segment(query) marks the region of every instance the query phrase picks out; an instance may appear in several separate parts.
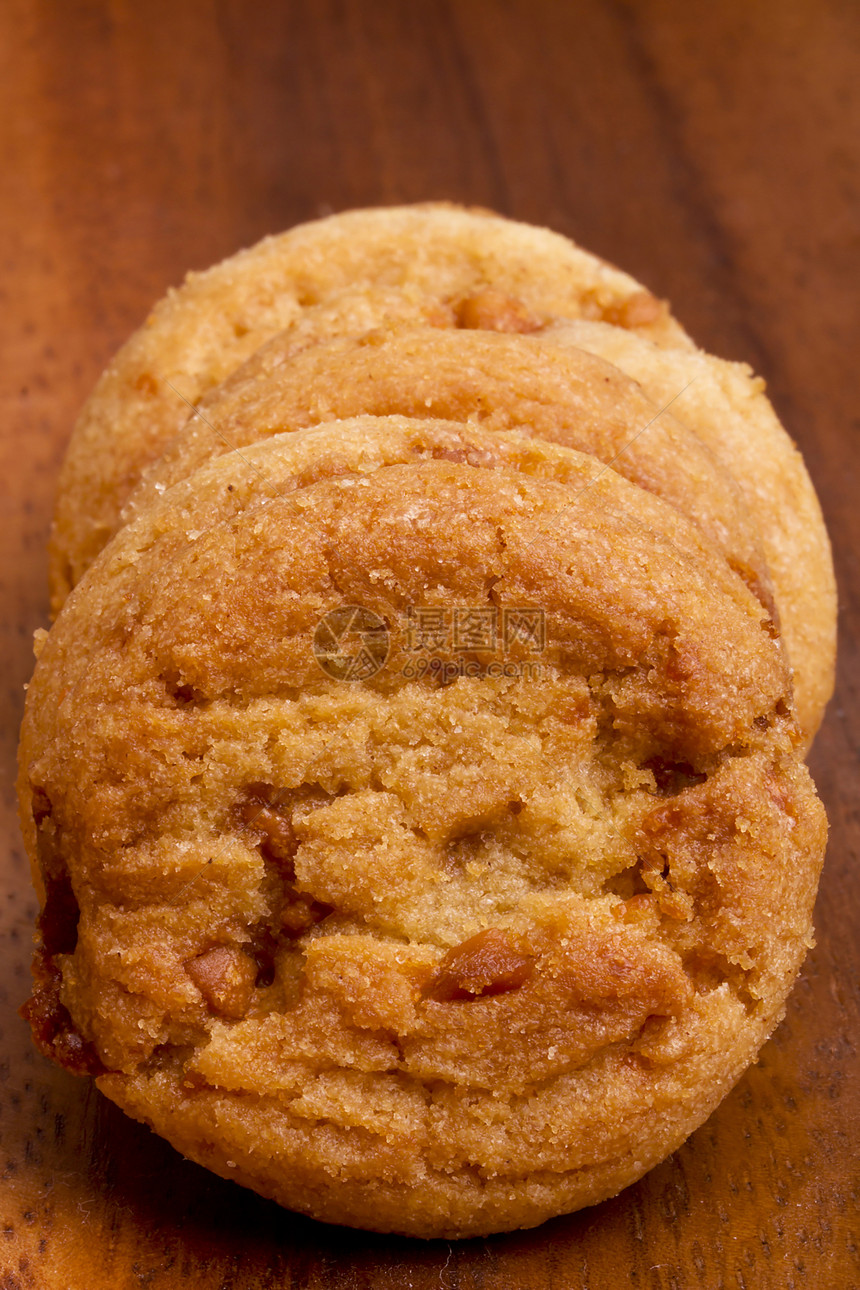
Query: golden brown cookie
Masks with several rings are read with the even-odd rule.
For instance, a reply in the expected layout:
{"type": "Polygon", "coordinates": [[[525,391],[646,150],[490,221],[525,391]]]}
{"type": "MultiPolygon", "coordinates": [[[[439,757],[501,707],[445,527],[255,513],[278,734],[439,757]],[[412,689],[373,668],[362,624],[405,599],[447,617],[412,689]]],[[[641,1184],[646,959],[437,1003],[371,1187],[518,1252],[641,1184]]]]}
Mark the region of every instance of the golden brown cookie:
{"type": "Polygon", "coordinates": [[[630,278],[557,234],[483,212],[441,203],[349,212],[306,224],[272,237],[202,273],[190,274],[181,288],[169,292],[109,365],[83,410],[74,431],[61,476],[51,546],[52,601],[55,611],[115,529],[119,513],[141,470],[155,459],[188,415],[183,398],[193,403],[224,379],[270,337],[300,319],[305,309],[331,300],[339,291],[360,286],[396,288],[424,299],[431,313],[436,301],[448,305],[457,326],[523,330],[553,315],[601,318],[641,332],[659,343],[690,343],[664,306],[630,278]]]}
{"type": "Polygon", "coordinates": [[[543,333],[601,356],[638,381],[649,398],[660,404],[673,398],[672,414],[696,432],[737,480],[759,530],[774,589],[785,647],[793,669],[798,720],[808,744],[816,733],[834,686],[836,639],[836,589],[830,546],[818,500],[801,456],[780,423],[764,393],[764,383],[743,364],[727,362],[699,350],[659,349],[645,338],[602,323],[580,320],[551,326],[543,333]]]}
{"type": "Polygon", "coordinates": [[[797,753],[785,662],[760,604],[707,539],[676,510],[588,457],[539,440],[467,426],[366,417],[276,437],[205,465],[118,534],[70,598],[42,652],[28,696],[21,755],[21,818],[43,896],[41,978],[28,1011],[41,1046],[67,1065],[95,1072],[101,1090],[199,1162],[309,1215],[384,1230],[450,1237],[527,1226],[615,1193],[678,1145],[727,1092],[775,1025],[810,936],[810,914],[824,842],[824,816],[797,753]]]}

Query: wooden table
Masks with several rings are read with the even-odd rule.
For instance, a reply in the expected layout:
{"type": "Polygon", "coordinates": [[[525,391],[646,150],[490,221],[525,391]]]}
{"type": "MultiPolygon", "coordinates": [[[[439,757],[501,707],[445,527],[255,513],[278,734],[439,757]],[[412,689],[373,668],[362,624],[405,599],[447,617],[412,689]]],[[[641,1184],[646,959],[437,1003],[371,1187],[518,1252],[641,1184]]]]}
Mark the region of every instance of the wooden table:
{"type": "Polygon", "coordinates": [[[858,282],[860,225],[860,8],[849,0],[611,3],[540,0],[294,0],[280,4],[8,0],[0,12],[0,188],[2,471],[2,957],[0,1097],[0,1287],[7,1290],[313,1287],[516,1288],[619,1287],[849,1290],[858,1285],[856,1020],[858,1013],[858,593],[858,282]],[[676,1155],[614,1201],[528,1233],[458,1244],[413,1242],[348,1232],[299,1219],[201,1171],[35,1052],[16,1010],[27,993],[33,899],[17,833],[10,785],[32,630],[46,621],[45,541],[57,468],[75,412],[107,358],[170,283],[271,231],[334,209],[429,198],[452,198],[555,227],[634,273],[665,298],[703,346],[761,370],[787,426],[805,452],[833,533],[842,598],[841,685],[811,759],[833,828],[817,912],[818,939],[775,1038],[726,1102],[676,1155]]]}

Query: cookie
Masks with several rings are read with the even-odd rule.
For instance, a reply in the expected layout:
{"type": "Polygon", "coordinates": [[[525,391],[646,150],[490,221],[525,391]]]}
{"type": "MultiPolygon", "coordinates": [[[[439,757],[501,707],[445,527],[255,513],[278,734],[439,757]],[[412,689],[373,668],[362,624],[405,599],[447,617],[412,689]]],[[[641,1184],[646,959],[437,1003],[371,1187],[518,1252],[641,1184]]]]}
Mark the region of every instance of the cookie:
{"type": "Polygon", "coordinates": [[[836,642],[836,590],[830,545],[818,500],[801,455],[779,422],[764,392],[764,383],[743,364],[727,362],[699,350],[659,349],[644,338],[605,324],[580,320],[549,327],[546,333],[604,358],[637,381],[657,404],[673,398],[672,413],[699,436],[737,480],[759,530],[776,597],[783,639],[793,670],[798,719],[808,744],[816,733],[834,686],[836,642]]]}
{"type": "Polygon", "coordinates": [[[633,482],[664,498],[696,523],[774,614],[770,577],[755,528],[735,480],[697,436],[678,423],[664,406],[650,403],[636,384],[613,366],[581,351],[528,336],[401,326],[296,350],[290,330],[273,340],[203,401],[132,495],[122,515],[124,522],[149,506],[158,495],[215,455],[240,450],[261,438],[317,423],[365,414],[427,416],[478,424],[485,429],[513,429],[590,453],[633,482]]]}
{"type": "Polygon", "coordinates": [[[266,340],[300,318],[304,309],[327,301],[346,288],[378,286],[405,290],[450,305],[460,326],[515,328],[540,324],[543,316],[596,317],[636,329],[659,343],[690,343],[664,306],[629,277],[556,234],[484,212],[443,204],[348,212],[306,224],[265,240],[203,273],[189,275],[182,287],[169,293],[111,362],[84,408],[75,428],[61,474],[51,545],[52,603],[55,611],[115,529],[121,507],[142,470],[156,458],[187,417],[186,399],[192,404],[228,376],[266,340]]]}
{"type": "Polygon", "coordinates": [[[582,453],[514,433],[427,421],[365,417],[278,436],[205,464],[119,532],[72,595],[43,648],[27,698],[19,782],[23,827],[42,894],[40,978],[28,1012],[41,1047],[70,1067],[91,1071],[105,1094],[206,1166],[316,1218],[423,1236],[462,1236],[522,1227],[614,1194],[675,1148],[723,1097],[775,1025],[810,937],[810,915],[824,843],[824,817],[798,753],[785,660],[762,606],[710,541],[674,508],[582,453]]]}

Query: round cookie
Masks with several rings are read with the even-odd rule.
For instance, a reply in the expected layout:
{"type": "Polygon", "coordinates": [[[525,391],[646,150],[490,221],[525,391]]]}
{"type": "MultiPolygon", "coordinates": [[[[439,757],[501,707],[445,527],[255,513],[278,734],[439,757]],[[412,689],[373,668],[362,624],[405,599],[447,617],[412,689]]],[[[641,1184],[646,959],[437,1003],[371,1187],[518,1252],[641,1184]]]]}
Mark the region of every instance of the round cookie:
{"type": "Polygon", "coordinates": [[[649,402],[637,384],[616,368],[587,353],[530,336],[400,325],[297,349],[291,330],[272,340],[204,400],[131,495],[121,518],[126,523],[168,488],[214,456],[242,449],[262,438],[329,420],[364,415],[430,416],[479,425],[485,430],[512,429],[591,454],[630,480],[663,498],[695,522],[773,614],[775,610],[769,575],[756,530],[734,478],[697,436],[674,419],[666,407],[649,402]]]}
{"type": "Polygon", "coordinates": [[[441,203],[343,213],[270,237],[203,273],[190,274],[181,288],[169,292],[111,362],[77,420],[61,475],[51,543],[52,603],[55,611],[113,532],[122,505],[143,468],[154,460],[187,417],[187,407],[224,379],[269,338],[301,317],[303,310],[356,286],[397,288],[451,304],[462,326],[519,327],[552,315],[597,317],[637,329],[660,343],[690,343],[666,308],[632,279],[557,234],[484,212],[441,203]],[[511,317],[504,300],[507,296],[516,300],[511,317]]]}
{"type": "Polygon", "coordinates": [[[27,697],[19,787],[25,833],[42,888],[42,976],[29,1011],[42,1046],[67,1065],[96,1072],[101,1090],[206,1166],[318,1218],[427,1236],[476,1234],[528,1225],[615,1193],[678,1145],[735,1082],[777,1020],[805,948],[824,839],[824,817],[796,751],[783,656],[758,602],[700,533],[674,509],[582,454],[537,440],[461,426],[361,418],[275,438],[209,463],[118,534],[68,601],[43,650],[27,697]],[[319,626],[340,623],[344,604],[365,609],[356,631],[374,662],[358,680],[336,680],[319,626]],[[461,614],[458,673],[418,668],[432,635],[461,614]],[[502,624],[507,652],[475,633],[479,610],[502,624]],[[523,629],[537,610],[542,632],[523,629]]]}
{"type": "Polygon", "coordinates": [[[551,325],[544,334],[599,355],[638,381],[649,397],[659,404],[673,397],[672,414],[696,432],[737,480],[758,528],[772,580],[784,642],[793,670],[798,721],[809,744],[818,728],[834,685],[836,641],[836,590],[830,545],[817,497],[801,456],[778,420],[764,392],[764,384],[745,364],[727,362],[699,350],[659,349],[642,337],[602,323],[581,320],[551,325]]]}

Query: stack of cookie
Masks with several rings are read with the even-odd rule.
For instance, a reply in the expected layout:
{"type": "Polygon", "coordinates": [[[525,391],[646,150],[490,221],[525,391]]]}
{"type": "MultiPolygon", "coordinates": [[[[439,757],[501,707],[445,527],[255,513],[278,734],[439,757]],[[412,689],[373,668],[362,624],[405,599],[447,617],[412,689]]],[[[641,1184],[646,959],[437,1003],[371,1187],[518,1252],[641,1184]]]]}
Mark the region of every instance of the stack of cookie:
{"type": "Polygon", "coordinates": [[[308,1215],[377,1230],[452,1237],[528,1226],[614,1194],[676,1148],[736,1082],[778,1021],[808,944],[826,823],[802,759],[833,685],[834,593],[827,535],[803,464],[749,370],[700,352],[663,305],[631,279],[554,234],[483,213],[439,205],[341,214],[269,239],[172,291],[110,365],[80,417],[63,471],[51,548],[55,627],[43,639],[23,723],[20,786],[23,825],[42,902],[34,994],[25,1010],[39,1046],[202,1164],[308,1215]]]}

